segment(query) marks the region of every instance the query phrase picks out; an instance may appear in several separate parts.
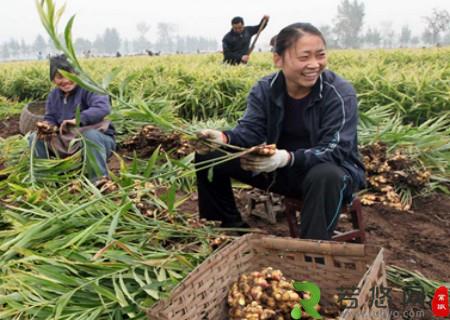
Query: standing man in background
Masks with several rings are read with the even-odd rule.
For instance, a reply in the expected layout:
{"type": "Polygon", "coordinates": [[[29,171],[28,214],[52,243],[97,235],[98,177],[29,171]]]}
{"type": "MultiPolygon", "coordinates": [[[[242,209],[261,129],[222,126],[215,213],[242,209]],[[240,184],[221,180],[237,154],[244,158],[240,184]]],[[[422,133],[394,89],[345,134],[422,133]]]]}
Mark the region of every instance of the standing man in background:
{"type": "Polygon", "coordinates": [[[246,64],[249,59],[249,49],[250,43],[252,36],[259,32],[260,27],[265,28],[269,19],[269,15],[264,15],[264,16],[258,26],[244,26],[244,22],[243,18],[238,16],[233,18],[231,22],[232,28],[224,37],[222,41],[224,58],[224,62],[234,65],[242,63],[246,64]]]}

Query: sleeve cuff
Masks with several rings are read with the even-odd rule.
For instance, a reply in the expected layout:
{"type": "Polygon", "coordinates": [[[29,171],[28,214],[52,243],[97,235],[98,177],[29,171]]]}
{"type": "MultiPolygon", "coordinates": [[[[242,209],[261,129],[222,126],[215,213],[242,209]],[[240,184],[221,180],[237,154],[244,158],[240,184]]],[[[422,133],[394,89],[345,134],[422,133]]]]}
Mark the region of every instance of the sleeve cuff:
{"type": "Polygon", "coordinates": [[[84,114],[80,113],[80,125],[83,126],[90,124],[86,121],[86,117],[82,115],[84,114]]]}
{"type": "Polygon", "coordinates": [[[294,165],[295,159],[295,154],[293,152],[289,152],[290,158],[290,159],[287,166],[290,167],[292,167],[294,165]]]}
{"type": "Polygon", "coordinates": [[[306,162],[305,149],[300,149],[293,152],[292,166],[301,167],[299,168],[305,169],[306,162]]]}
{"type": "Polygon", "coordinates": [[[225,130],[227,131],[222,131],[222,133],[225,137],[227,141],[226,142],[227,144],[231,144],[231,131],[229,130],[225,130]]]}

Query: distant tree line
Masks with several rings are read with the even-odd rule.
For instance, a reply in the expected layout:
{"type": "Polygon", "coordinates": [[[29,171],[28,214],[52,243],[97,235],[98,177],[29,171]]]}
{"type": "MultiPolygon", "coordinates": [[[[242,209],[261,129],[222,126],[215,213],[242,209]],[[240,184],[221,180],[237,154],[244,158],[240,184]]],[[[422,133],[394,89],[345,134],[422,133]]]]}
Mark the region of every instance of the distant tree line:
{"type": "Polygon", "coordinates": [[[426,45],[450,45],[450,16],[449,12],[443,9],[434,8],[429,16],[423,17],[425,27],[421,35],[413,35],[412,31],[408,25],[404,25],[400,30],[394,30],[390,21],[381,22],[379,26],[370,26],[364,28],[365,7],[363,3],[356,0],[341,0],[337,9],[337,14],[333,22],[333,26],[327,25],[321,26],[319,29],[323,32],[329,47],[340,48],[381,48],[404,47],[414,47],[426,45]]]}
{"type": "MultiPolygon", "coordinates": [[[[325,25],[319,26],[325,37],[330,48],[384,48],[430,46],[450,45],[450,15],[447,10],[434,8],[429,16],[422,17],[425,26],[421,34],[414,34],[408,25],[402,26],[400,30],[394,30],[390,21],[382,21],[379,26],[364,26],[365,5],[357,0],[341,0],[337,8],[337,12],[332,25],[325,25]]],[[[97,55],[116,55],[173,53],[185,53],[215,51],[219,49],[219,39],[209,39],[204,37],[182,36],[177,33],[177,25],[160,21],[156,26],[156,41],[150,42],[148,35],[151,26],[144,22],[139,22],[136,26],[138,37],[134,39],[122,38],[116,28],[107,28],[103,33],[96,36],[94,41],[84,38],[75,38],[75,47],[78,53],[86,56],[97,55]]],[[[26,43],[23,39],[19,41],[14,38],[0,44],[0,59],[33,58],[42,58],[55,51],[52,42],[39,34],[32,43],[26,43]]]]}
{"type": "MultiPolygon", "coordinates": [[[[177,33],[177,25],[163,22],[157,24],[157,38],[153,43],[148,39],[147,34],[151,27],[143,22],[139,22],[136,27],[139,35],[136,39],[131,39],[122,38],[116,28],[106,28],[103,33],[96,36],[94,41],[81,37],[75,39],[74,44],[76,49],[79,54],[87,56],[100,55],[127,55],[134,54],[185,53],[215,51],[218,50],[218,41],[202,37],[186,36],[182,36],[177,33]]],[[[6,42],[0,44],[0,59],[4,60],[18,58],[42,58],[55,52],[55,48],[50,40],[46,40],[42,35],[38,35],[32,43],[27,43],[23,40],[19,41],[12,39],[6,42]]]]}

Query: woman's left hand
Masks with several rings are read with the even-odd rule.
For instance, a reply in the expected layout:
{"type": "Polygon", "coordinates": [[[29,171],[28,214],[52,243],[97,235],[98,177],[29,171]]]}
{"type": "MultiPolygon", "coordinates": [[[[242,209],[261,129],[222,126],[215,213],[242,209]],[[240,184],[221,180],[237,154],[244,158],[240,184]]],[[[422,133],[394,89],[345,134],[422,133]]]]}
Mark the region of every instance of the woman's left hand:
{"type": "Polygon", "coordinates": [[[259,173],[262,172],[271,172],[276,170],[276,169],[284,167],[288,165],[291,159],[291,154],[286,150],[282,150],[276,149],[275,153],[270,157],[258,155],[249,154],[244,156],[240,158],[241,168],[245,170],[259,173]]]}
{"type": "Polygon", "coordinates": [[[76,119],[68,119],[63,121],[60,126],[60,132],[64,133],[65,132],[70,131],[66,129],[68,128],[66,127],[71,126],[76,126],[76,119]]]}

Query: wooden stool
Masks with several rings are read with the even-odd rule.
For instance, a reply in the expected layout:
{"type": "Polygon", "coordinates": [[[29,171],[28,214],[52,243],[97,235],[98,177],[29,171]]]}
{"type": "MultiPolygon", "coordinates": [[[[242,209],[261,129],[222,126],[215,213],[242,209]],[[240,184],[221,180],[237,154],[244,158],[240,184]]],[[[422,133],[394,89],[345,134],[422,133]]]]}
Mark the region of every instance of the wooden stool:
{"type": "Polygon", "coordinates": [[[281,197],[273,194],[274,193],[263,192],[257,189],[251,190],[248,195],[248,202],[247,206],[249,215],[254,215],[267,221],[271,224],[276,224],[276,218],[277,214],[284,211],[284,207],[282,203],[281,197]],[[262,205],[264,209],[262,210],[257,210],[257,206],[259,206],[262,205]]]}
{"type": "MultiPolygon", "coordinates": [[[[365,228],[362,213],[362,207],[359,198],[355,197],[350,205],[342,205],[341,213],[346,213],[350,214],[351,221],[353,229],[347,232],[341,232],[335,231],[332,240],[337,241],[345,241],[361,243],[365,243],[365,228]]],[[[303,202],[297,199],[284,197],[285,212],[291,237],[298,238],[299,234],[297,216],[297,212],[300,213],[303,207],[303,202]]]]}

